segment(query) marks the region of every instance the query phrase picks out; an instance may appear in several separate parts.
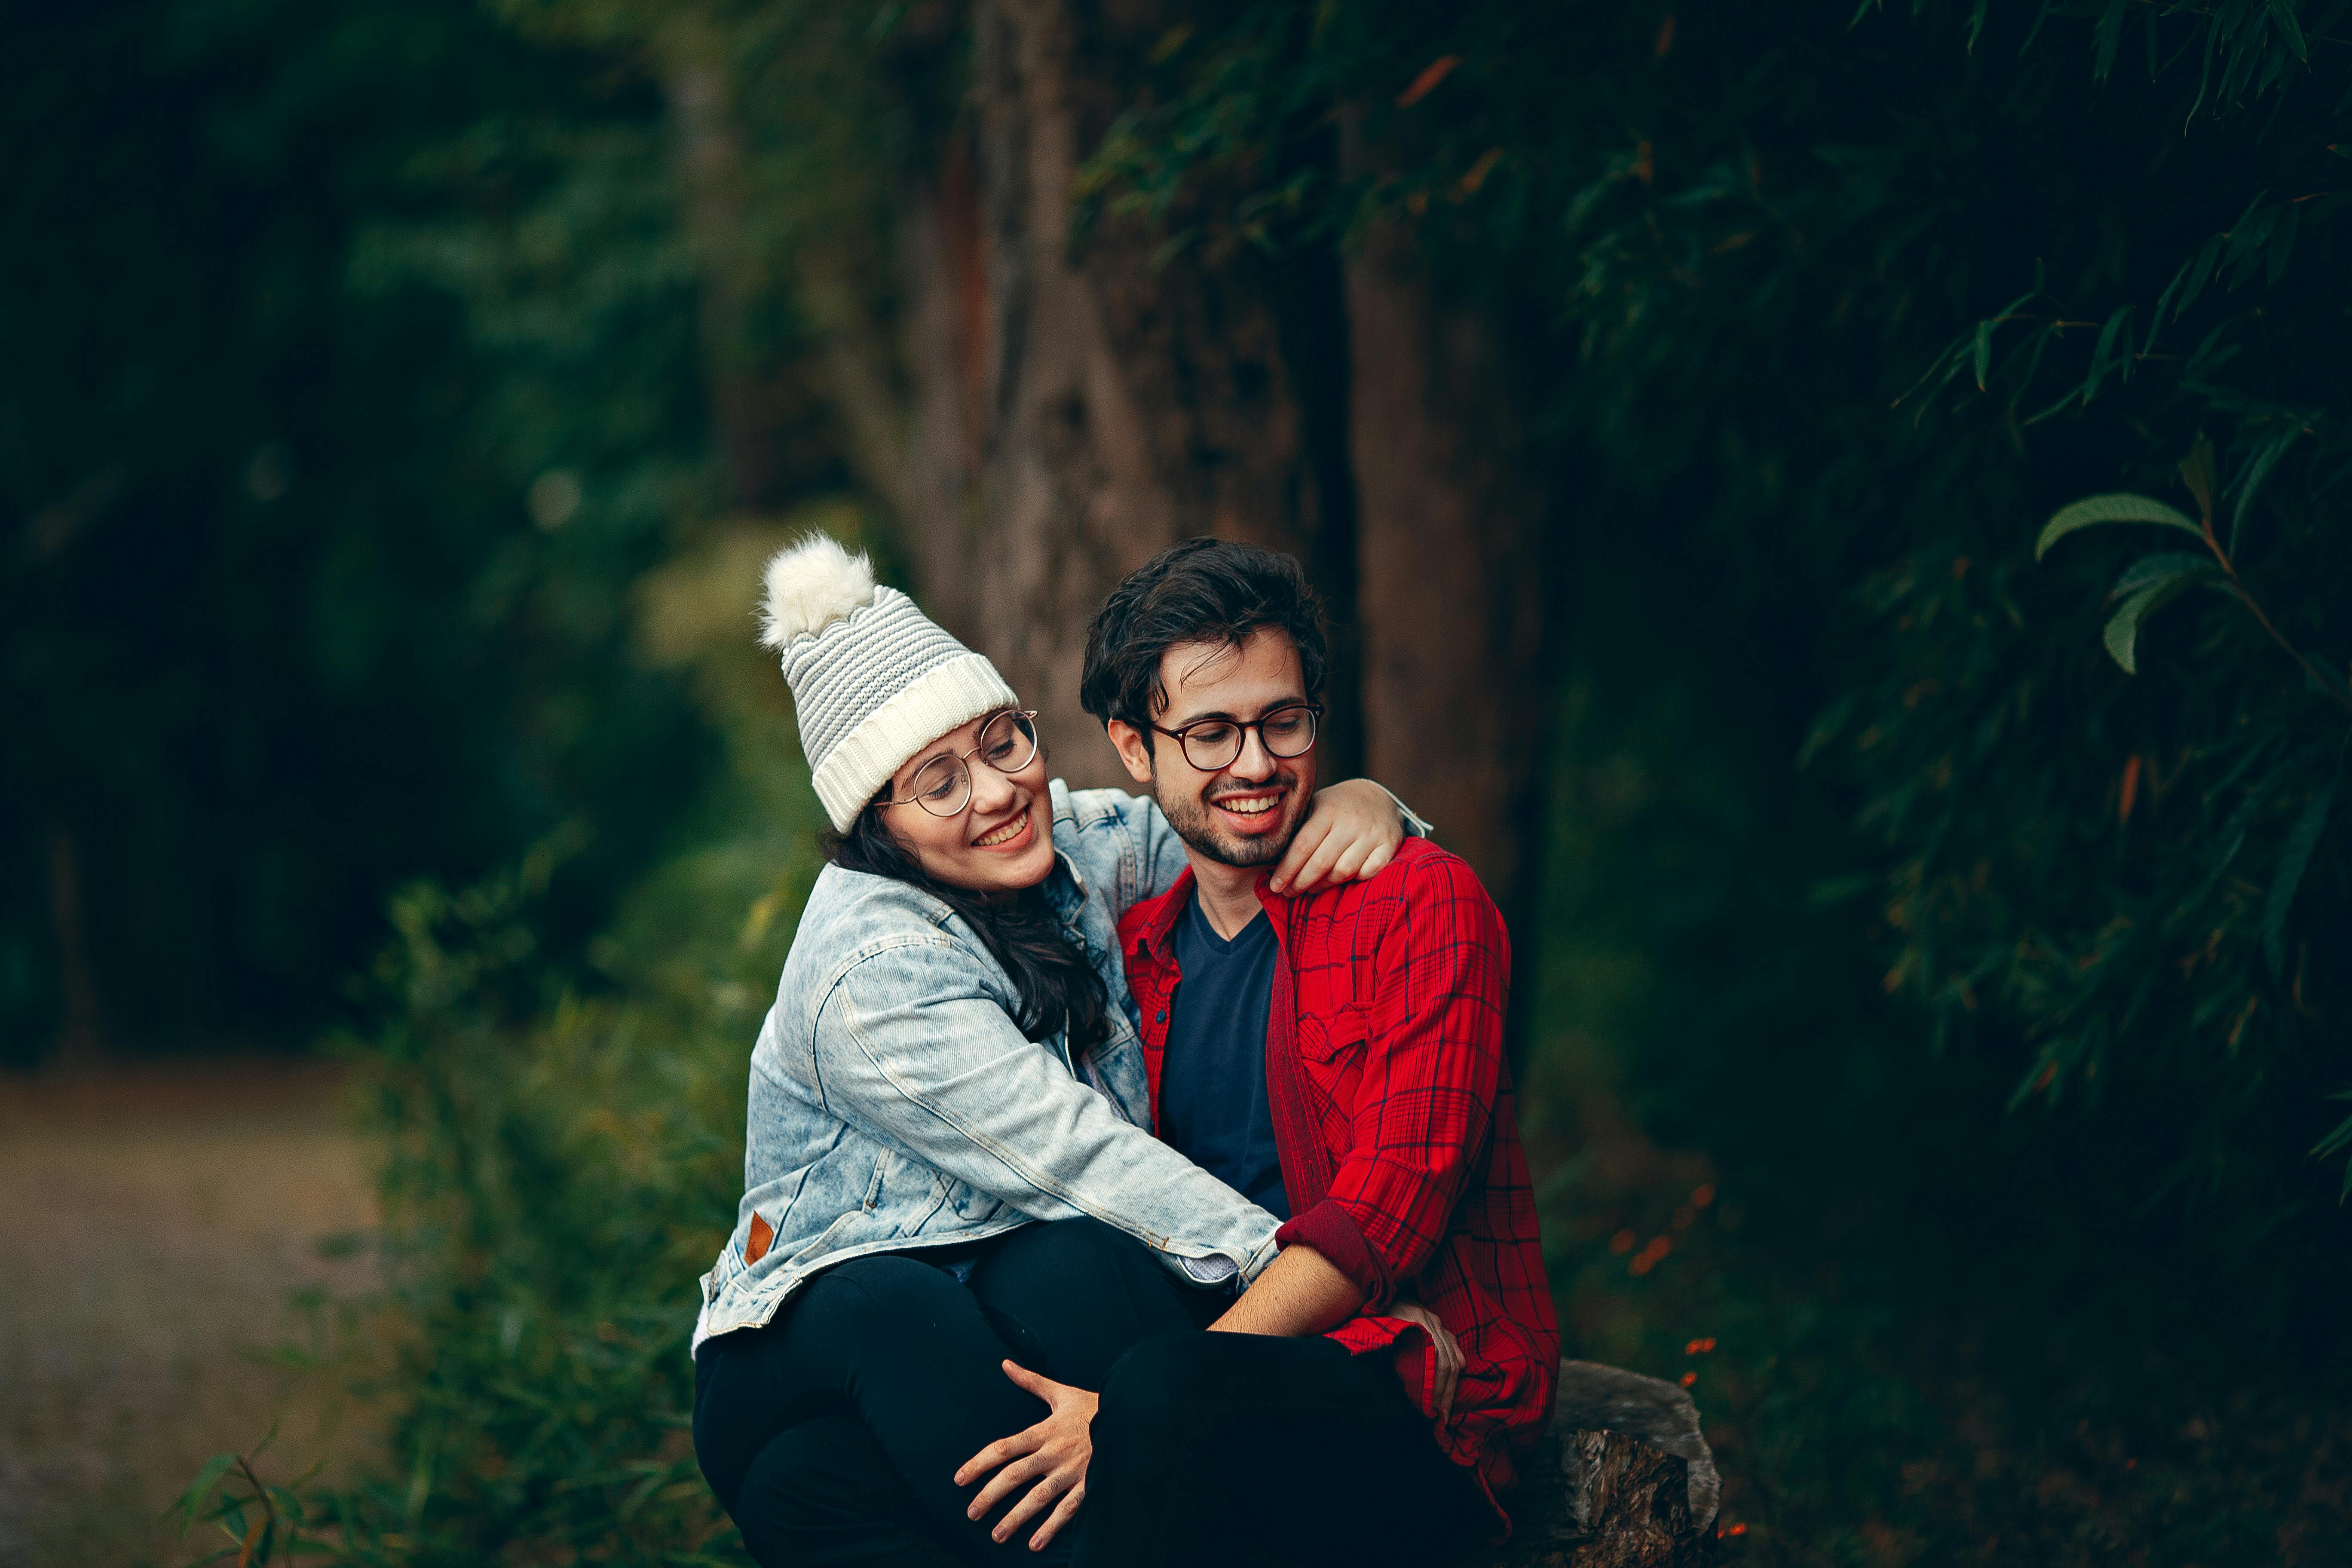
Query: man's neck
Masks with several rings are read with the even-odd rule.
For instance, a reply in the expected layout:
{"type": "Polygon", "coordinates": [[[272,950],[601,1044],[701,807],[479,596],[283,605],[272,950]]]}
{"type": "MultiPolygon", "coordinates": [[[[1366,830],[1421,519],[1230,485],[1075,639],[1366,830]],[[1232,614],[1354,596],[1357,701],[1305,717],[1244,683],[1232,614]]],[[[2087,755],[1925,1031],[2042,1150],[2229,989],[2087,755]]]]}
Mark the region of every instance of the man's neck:
{"type": "Polygon", "coordinates": [[[1234,867],[1214,861],[1188,847],[1188,858],[1195,876],[1197,899],[1204,918],[1221,940],[1231,942],[1263,911],[1255,889],[1265,868],[1254,867],[1234,867]]]}

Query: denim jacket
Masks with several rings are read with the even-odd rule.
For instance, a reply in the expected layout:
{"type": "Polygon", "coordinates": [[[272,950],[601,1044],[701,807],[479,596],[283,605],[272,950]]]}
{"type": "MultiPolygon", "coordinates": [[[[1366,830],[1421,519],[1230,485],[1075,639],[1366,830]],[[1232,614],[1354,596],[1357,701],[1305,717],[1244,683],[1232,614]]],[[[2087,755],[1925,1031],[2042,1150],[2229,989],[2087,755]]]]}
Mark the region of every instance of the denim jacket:
{"type": "Polygon", "coordinates": [[[1116,790],[1072,791],[1058,778],[1050,786],[1056,863],[1044,893],[1102,975],[1113,1002],[1109,1042],[1074,1066],[1063,1035],[1033,1044],[1017,1028],[1017,988],[971,928],[939,900],[899,880],[826,866],[816,879],[751,1059],[745,1190],[733,1232],[701,1289],[695,1340],[767,1323],[802,1284],[824,1268],[856,1257],[971,1242],[1037,1220],[1093,1215],[1139,1238],[1193,1283],[1253,1277],[1274,1257],[1276,1220],[1151,1136],[1144,1064],[1116,934],[1118,917],[1138,901],[1167,890],[1186,864],[1182,843],[1151,803],[1116,790]]]}

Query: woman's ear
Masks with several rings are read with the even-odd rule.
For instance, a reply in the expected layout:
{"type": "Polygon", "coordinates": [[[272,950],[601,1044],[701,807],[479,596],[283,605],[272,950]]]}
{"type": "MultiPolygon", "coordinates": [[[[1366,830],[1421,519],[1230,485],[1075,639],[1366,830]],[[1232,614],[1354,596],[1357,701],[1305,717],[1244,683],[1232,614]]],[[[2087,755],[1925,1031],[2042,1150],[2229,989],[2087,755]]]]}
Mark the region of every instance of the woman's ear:
{"type": "Polygon", "coordinates": [[[1110,719],[1105,723],[1108,736],[1131,777],[1139,784],[1153,783],[1152,754],[1148,739],[1138,728],[1118,719],[1110,719]]]}
{"type": "Polygon", "coordinates": [[[864,814],[870,819],[872,830],[902,855],[914,858],[915,851],[895,830],[891,821],[891,813],[886,809],[895,790],[894,783],[887,782],[868,802],[864,814]]]}

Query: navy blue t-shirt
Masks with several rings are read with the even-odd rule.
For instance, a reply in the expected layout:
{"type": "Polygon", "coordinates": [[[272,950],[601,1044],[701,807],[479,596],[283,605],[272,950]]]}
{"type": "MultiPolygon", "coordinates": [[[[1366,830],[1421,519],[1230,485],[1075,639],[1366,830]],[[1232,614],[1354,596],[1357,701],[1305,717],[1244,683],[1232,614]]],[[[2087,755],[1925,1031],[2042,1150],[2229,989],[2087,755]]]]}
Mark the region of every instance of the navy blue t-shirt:
{"type": "Polygon", "coordinates": [[[1172,946],[1181,979],[1171,1002],[1160,1076],[1160,1130],[1165,1142],[1279,1219],[1291,1217],[1280,1171],[1265,1081],[1265,1040],[1278,946],[1269,921],[1262,911],[1229,942],[1217,935],[1202,911],[1196,893],[1175,925],[1172,946]]]}

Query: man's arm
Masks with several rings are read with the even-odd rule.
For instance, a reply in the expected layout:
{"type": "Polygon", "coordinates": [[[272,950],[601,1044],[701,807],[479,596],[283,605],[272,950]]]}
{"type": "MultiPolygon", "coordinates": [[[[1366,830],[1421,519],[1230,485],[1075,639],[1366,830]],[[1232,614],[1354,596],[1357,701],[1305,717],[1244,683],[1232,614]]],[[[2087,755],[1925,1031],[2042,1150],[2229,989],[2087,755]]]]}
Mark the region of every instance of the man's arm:
{"type": "MultiPolygon", "coordinates": [[[[1234,1306],[1210,1327],[1210,1331],[1241,1332],[1302,1338],[1326,1331],[1357,1313],[1365,1301],[1361,1288],[1346,1273],[1308,1246],[1294,1245],[1285,1249],[1234,1306]]],[[[1418,1302],[1402,1299],[1390,1301],[1383,1311],[1416,1324],[1429,1336],[1436,1356],[1435,1399],[1441,1421],[1449,1414],[1465,1361],[1459,1342],[1433,1313],[1418,1302]]]]}
{"type": "Polygon", "coordinates": [[[1363,1292],[1349,1277],[1309,1246],[1295,1245],[1286,1247],[1232,1307],[1211,1326],[1211,1331],[1241,1332],[1283,1337],[1301,1337],[1319,1333],[1352,1317],[1364,1301],[1363,1292]]]}
{"type": "Polygon", "coordinates": [[[1378,986],[1352,1115],[1351,1149],[1341,1157],[1326,1199],[1285,1224],[1277,1237],[1285,1251],[1308,1246],[1355,1283],[1370,1309],[1379,1310],[1426,1267],[1438,1247],[1486,1138],[1504,1076],[1502,1026],[1509,969],[1508,942],[1497,912],[1473,874],[1457,858],[1443,854],[1418,856],[1400,885],[1388,890],[1373,959],[1378,986]]]}

